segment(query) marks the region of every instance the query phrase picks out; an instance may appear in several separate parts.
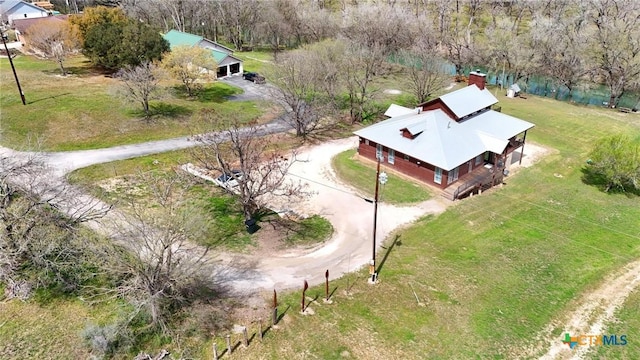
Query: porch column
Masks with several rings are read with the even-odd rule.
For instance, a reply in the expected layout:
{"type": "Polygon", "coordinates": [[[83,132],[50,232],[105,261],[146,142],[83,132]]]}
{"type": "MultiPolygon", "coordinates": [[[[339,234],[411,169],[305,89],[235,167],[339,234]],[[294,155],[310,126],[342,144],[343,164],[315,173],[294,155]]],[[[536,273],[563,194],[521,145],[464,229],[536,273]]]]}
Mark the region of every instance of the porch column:
{"type": "Polygon", "coordinates": [[[227,71],[226,74],[227,77],[230,76],[231,72],[230,71],[230,65],[227,65],[226,68],[227,71]]]}
{"type": "Polygon", "coordinates": [[[519,162],[519,165],[521,165],[523,156],[524,156],[524,146],[525,146],[527,131],[529,130],[525,130],[523,138],[523,142],[521,148],[521,154],[519,162]]]}

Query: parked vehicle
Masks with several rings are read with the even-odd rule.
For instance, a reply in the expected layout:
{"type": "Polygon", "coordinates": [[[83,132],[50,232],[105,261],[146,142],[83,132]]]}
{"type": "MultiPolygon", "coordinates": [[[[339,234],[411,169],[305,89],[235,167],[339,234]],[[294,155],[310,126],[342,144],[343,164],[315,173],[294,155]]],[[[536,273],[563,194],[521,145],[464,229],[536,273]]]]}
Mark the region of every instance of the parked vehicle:
{"type": "Polygon", "coordinates": [[[238,186],[240,181],[243,179],[243,173],[239,170],[232,170],[231,173],[222,173],[219,177],[215,179],[215,183],[220,186],[226,188],[230,188],[238,186]]]}
{"type": "Polygon", "coordinates": [[[266,83],[266,81],[265,77],[255,72],[246,72],[244,73],[243,74],[243,79],[254,82],[254,83],[258,84],[262,84],[266,83]]]}

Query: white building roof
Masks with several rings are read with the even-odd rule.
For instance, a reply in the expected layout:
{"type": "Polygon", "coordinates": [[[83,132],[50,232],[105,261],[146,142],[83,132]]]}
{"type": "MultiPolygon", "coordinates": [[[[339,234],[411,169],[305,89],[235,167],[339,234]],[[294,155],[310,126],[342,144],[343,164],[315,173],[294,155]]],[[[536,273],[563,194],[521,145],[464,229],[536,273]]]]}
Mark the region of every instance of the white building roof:
{"type": "Polygon", "coordinates": [[[412,109],[401,106],[392,103],[384,114],[385,116],[390,117],[394,117],[409,114],[416,114],[418,113],[418,109],[412,109]]]}
{"type": "Polygon", "coordinates": [[[510,138],[534,126],[530,123],[507,115],[490,110],[459,123],[454,121],[441,110],[437,109],[416,114],[401,115],[381,122],[355,132],[359,136],[448,171],[453,169],[487,151],[502,153],[508,144],[510,138]],[[402,136],[402,129],[406,129],[415,137],[411,139],[402,136]]]}
{"type": "Polygon", "coordinates": [[[495,104],[499,101],[486,89],[480,90],[477,86],[472,85],[444,95],[440,97],[440,100],[459,118],[466,116],[495,104]]]}
{"type": "Polygon", "coordinates": [[[461,124],[472,130],[485,132],[496,138],[504,139],[508,139],[521,133],[535,126],[534,124],[497,111],[489,110],[461,122],[461,124]]]}

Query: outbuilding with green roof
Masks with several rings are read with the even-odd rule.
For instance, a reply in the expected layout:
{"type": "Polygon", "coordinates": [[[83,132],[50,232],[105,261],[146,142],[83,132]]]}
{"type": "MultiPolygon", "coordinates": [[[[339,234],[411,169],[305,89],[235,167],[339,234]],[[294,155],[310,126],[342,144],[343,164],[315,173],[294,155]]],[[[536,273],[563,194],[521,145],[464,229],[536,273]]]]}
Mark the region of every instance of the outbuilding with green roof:
{"type": "Polygon", "coordinates": [[[235,75],[243,73],[243,64],[241,60],[233,55],[233,50],[201,36],[175,30],[171,30],[162,36],[169,44],[172,49],[178,46],[197,46],[211,50],[212,57],[213,57],[218,65],[217,76],[219,78],[235,75]]]}

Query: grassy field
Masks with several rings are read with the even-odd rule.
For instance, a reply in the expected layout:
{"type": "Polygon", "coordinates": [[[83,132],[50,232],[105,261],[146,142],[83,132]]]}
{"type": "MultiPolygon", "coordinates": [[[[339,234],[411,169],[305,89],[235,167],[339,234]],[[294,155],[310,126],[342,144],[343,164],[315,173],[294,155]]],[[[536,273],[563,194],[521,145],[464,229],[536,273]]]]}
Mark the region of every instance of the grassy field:
{"type": "MultiPolygon", "coordinates": [[[[352,274],[332,283],[337,288],[333,305],[314,303],[315,316],[299,316],[299,293],[284,298],[282,308],[290,307],[282,327],[262,344],[248,349],[242,356],[248,359],[357,358],[432,359],[513,358],[533,344],[535,336],[551,320],[571,310],[571,301],[597,284],[610,272],[619,268],[640,254],[639,231],[640,199],[619,194],[605,194],[581,181],[581,170],[593,141],[608,134],[622,132],[638,135],[640,131],[637,115],[628,115],[608,110],[577,106],[529,96],[528,100],[500,98],[503,111],[536,123],[527,140],[551,147],[554,151],[535,165],[509,178],[505,187],[495,192],[463,201],[440,216],[424,218],[409,228],[398,233],[395,246],[387,239],[389,253],[380,274],[381,283],[373,288],[366,284],[367,271],[352,274]]],[[[638,333],[637,314],[637,291],[627,302],[612,330],[634,334],[638,333]]],[[[624,349],[607,349],[614,358],[636,358],[633,352],[626,353],[624,349]]],[[[323,293],[322,288],[312,288],[310,297],[323,293]]]]}
{"type": "Polygon", "coordinates": [[[265,68],[273,61],[273,53],[268,51],[251,51],[249,52],[237,52],[233,55],[243,60],[243,67],[244,71],[253,72],[264,73],[265,68]]]}
{"type": "Polygon", "coordinates": [[[16,359],[30,357],[52,359],[70,359],[91,358],[89,347],[82,346],[81,334],[86,327],[91,324],[101,325],[111,320],[110,318],[118,311],[118,305],[114,303],[106,303],[90,306],[79,300],[62,299],[49,301],[45,304],[34,301],[25,302],[15,301],[8,302],[0,301],[0,359],[16,359]]]}
{"type": "MultiPolygon", "coordinates": [[[[188,150],[180,150],[108,163],[94,165],[74,171],[66,177],[73,184],[84,186],[93,194],[110,203],[116,204],[131,193],[141,196],[137,201],[151,201],[142,189],[144,185],[136,183],[136,176],[143,172],[153,171],[168,172],[175,171],[179,165],[193,160],[188,150]]],[[[203,237],[195,240],[203,246],[220,246],[227,250],[239,252],[251,251],[261,240],[262,232],[251,235],[247,234],[240,205],[234,197],[208,182],[191,186],[188,193],[190,198],[202,205],[208,228],[203,237]]],[[[322,216],[313,216],[297,222],[282,219],[276,214],[264,214],[259,221],[277,226],[281,236],[281,246],[285,247],[313,245],[326,240],[331,236],[334,227],[322,216]]]]}
{"type": "MultiPolygon", "coordinates": [[[[354,158],[356,150],[349,150],[336,155],[332,160],[332,165],[339,179],[347,184],[351,185],[365,196],[374,197],[375,187],[376,170],[375,165],[362,162],[354,158]]],[[[405,179],[395,174],[388,174],[388,182],[379,189],[381,201],[397,204],[415,203],[429,199],[431,195],[425,186],[416,183],[405,179]]]]}
{"type": "Polygon", "coordinates": [[[621,335],[627,335],[627,345],[623,346],[600,346],[591,358],[594,359],[620,359],[629,360],[640,359],[640,346],[638,346],[638,341],[640,325],[640,317],[637,315],[640,314],[640,289],[636,289],[626,300],[624,306],[619,312],[617,316],[617,320],[607,325],[607,329],[604,333],[607,335],[617,335],[619,340],[621,335]]]}
{"type": "Polygon", "coordinates": [[[165,84],[168,92],[164,99],[151,102],[153,116],[150,122],[145,120],[135,105],[125,104],[114,95],[117,80],[98,72],[82,56],[69,59],[67,65],[72,75],[65,77],[58,76],[58,67],[54,62],[36,59],[28,56],[19,56],[14,61],[27,102],[26,106],[22,106],[7,58],[0,60],[0,100],[1,110],[0,127],[2,134],[0,141],[2,145],[17,148],[23,148],[29,140],[41,139],[45,150],[69,150],[95,148],[189,135],[207,126],[200,115],[203,110],[215,110],[221,119],[230,114],[238,114],[243,121],[254,120],[264,113],[265,104],[253,102],[231,102],[225,100],[226,96],[239,93],[240,89],[218,82],[205,85],[204,91],[195,99],[186,99],[172,82],[165,84]]]}
{"type": "MultiPolygon", "coordinates": [[[[248,349],[239,349],[232,358],[253,359],[424,359],[515,358],[534,343],[536,335],[552,320],[572,310],[573,300],[602,281],[607,274],[640,256],[640,198],[623,194],[606,194],[582,182],[582,168],[593,143],[603,136],[623,132],[635,137],[640,136],[639,115],[579,106],[531,96],[527,99],[499,98],[503,112],[537,124],[526,139],[550,148],[551,153],[534,165],[509,177],[504,188],[459,202],[440,216],[423,218],[387,239],[378,286],[368,286],[366,269],[331,282],[334,304],[326,305],[319,301],[311,303],[314,316],[300,316],[299,291],[280,296],[280,310],[286,312],[277,330],[270,329],[262,343],[256,338],[248,349]]],[[[629,297],[615,324],[606,332],[633,335],[640,331],[637,315],[640,296],[637,291],[629,297]]],[[[638,358],[637,348],[632,344],[624,348],[604,348],[592,358],[638,358]]],[[[204,356],[210,355],[210,342],[181,343],[176,338],[172,348],[190,349],[204,356]]],[[[323,287],[313,287],[307,293],[311,298],[324,295],[323,287]]],[[[123,170],[111,163],[101,168],[119,174],[123,170]]],[[[29,321],[14,316],[14,326],[29,326],[29,321]]],[[[78,326],[71,322],[59,324],[73,334],[78,326]]],[[[90,178],[97,181],[100,171],[93,169],[90,178]]],[[[224,339],[217,336],[218,349],[224,349],[224,339]]],[[[76,347],[70,346],[63,351],[81,354],[76,347]]],[[[0,311],[0,325],[8,319],[0,311]]],[[[152,156],[139,161],[153,164],[152,156]]],[[[388,201],[388,182],[383,200],[388,201]]],[[[372,168],[367,179],[375,178],[372,168]]],[[[558,340],[563,329],[557,328],[558,340]]],[[[30,303],[23,306],[28,313],[30,303]]],[[[124,167],[134,167],[124,161],[124,167]]]]}

